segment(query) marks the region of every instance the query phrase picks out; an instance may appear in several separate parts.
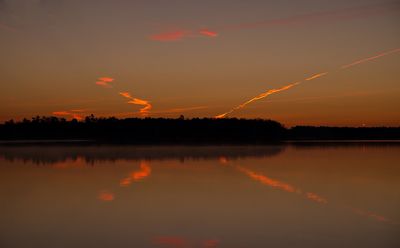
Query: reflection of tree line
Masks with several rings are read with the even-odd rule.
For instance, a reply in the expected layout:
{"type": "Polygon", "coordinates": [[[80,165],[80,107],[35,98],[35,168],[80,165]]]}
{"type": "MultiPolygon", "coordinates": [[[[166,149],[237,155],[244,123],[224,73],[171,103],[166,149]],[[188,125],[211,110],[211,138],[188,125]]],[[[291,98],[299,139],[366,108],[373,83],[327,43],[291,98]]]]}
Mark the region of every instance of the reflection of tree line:
{"type": "Polygon", "coordinates": [[[329,139],[338,140],[363,140],[368,139],[372,140],[383,139],[400,139],[400,128],[378,127],[364,127],[360,128],[342,127],[319,127],[299,126],[291,128],[286,128],[278,122],[270,120],[254,119],[239,119],[233,118],[229,119],[201,118],[186,119],[182,117],[177,119],[155,118],[138,118],[118,119],[113,117],[109,118],[97,118],[92,115],[81,121],[74,119],[68,122],[65,118],[49,117],[36,117],[30,120],[25,119],[19,122],[8,121],[0,125],[0,140],[86,140],[95,143],[120,143],[143,144],[253,144],[266,143],[285,140],[325,140],[329,139]]]}
{"type": "Polygon", "coordinates": [[[231,160],[244,158],[259,157],[259,158],[273,156],[282,152],[286,148],[283,146],[160,146],[156,147],[136,146],[0,146],[0,157],[8,161],[22,161],[25,163],[33,163],[39,165],[53,164],[61,162],[73,161],[84,161],[88,164],[95,165],[96,162],[115,162],[121,160],[130,160],[134,161],[149,160],[177,160],[181,161],[190,160],[210,160],[217,159],[221,157],[227,157],[231,160]]]}

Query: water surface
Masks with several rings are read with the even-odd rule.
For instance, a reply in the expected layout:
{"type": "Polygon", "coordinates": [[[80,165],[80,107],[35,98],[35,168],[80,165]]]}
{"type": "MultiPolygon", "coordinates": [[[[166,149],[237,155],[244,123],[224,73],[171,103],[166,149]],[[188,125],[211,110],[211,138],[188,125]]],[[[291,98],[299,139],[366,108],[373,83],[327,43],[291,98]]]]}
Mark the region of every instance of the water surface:
{"type": "Polygon", "coordinates": [[[155,247],[355,247],[400,247],[400,145],[387,143],[338,143],[320,144],[316,143],[278,146],[214,147],[84,146],[0,146],[0,153],[0,247],[155,247]]]}

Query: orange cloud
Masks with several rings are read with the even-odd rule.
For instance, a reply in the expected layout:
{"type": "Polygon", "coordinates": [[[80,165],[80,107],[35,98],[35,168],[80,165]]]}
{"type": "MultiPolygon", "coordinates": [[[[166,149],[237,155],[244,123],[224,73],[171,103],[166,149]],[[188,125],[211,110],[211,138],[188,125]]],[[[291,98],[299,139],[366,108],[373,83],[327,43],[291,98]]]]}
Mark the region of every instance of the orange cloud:
{"type": "Polygon", "coordinates": [[[108,88],[112,88],[112,87],[111,83],[115,80],[113,78],[107,77],[102,77],[97,80],[100,80],[96,82],[97,85],[108,88]]]}
{"type": "Polygon", "coordinates": [[[227,112],[216,116],[214,117],[218,119],[220,118],[224,118],[231,113],[237,110],[241,109],[245,107],[249,104],[253,102],[264,98],[275,93],[276,93],[287,90],[301,83],[302,82],[297,82],[293,83],[277,89],[272,89],[265,92],[243,103],[227,112]]]}
{"type": "Polygon", "coordinates": [[[124,187],[129,186],[132,182],[133,181],[140,181],[150,176],[151,172],[151,168],[149,164],[145,161],[141,161],[140,165],[140,169],[141,170],[132,172],[129,177],[125,178],[120,181],[120,186],[124,187]]]}
{"type": "Polygon", "coordinates": [[[354,66],[360,64],[377,59],[384,56],[395,53],[400,52],[400,48],[395,49],[390,51],[384,52],[380,54],[367,58],[352,62],[352,63],[342,66],[341,69],[346,69],[354,66]]]}
{"type": "Polygon", "coordinates": [[[58,111],[52,112],[53,115],[58,116],[66,116],[76,120],[80,121],[84,119],[84,116],[80,113],[84,113],[85,111],[86,110],[77,109],[76,110],[64,111],[58,111]]]}
{"type": "Polygon", "coordinates": [[[151,40],[158,41],[162,41],[166,42],[171,41],[179,41],[184,39],[185,38],[192,38],[204,36],[211,37],[217,37],[218,33],[214,31],[212,31],[206,28],[201,29],[196,31],[180,30],[169,32],[165,32],[157,34],[152,35],[149,37],[151,40]]]}
{"type": "Polygon", "coordinates": [[[115,198],[113,193],[105,190],[104,191],[100,191],[98,195],[98,199],[102,201],[106,201],[107,202],[115,200],[113,199],[115,198]]]}
{"type": "Polygon", "coordinates": [[[217,37],[218,35],[218,33],[214,31],[212,31],[208,29],[204,28],[204,29],[199,30],[199,34],[210,37],[217,37]]]}
{"type": "Polygon", "coordinates": [[[132,97],[130,93],[128,92],[120,92],[119,94],[124,97],[128,99],[129,99],[128,104],[132,104],[144,106],[144,107],[139,110],[139,112],[142,116],[146,116],[148,115],[150,110],[152,109],[152,105],[146,100],[141,99],[132,97]]]}

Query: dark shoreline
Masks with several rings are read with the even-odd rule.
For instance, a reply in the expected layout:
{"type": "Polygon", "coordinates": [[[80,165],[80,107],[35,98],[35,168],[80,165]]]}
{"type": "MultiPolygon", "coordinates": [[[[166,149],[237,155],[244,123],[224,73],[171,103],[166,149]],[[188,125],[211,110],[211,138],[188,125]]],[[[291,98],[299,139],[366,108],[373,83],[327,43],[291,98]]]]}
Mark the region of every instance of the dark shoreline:
{"type": "Polygon", "coordinates": [[[154,118],[131,118],[127,119],[105,118],[98,118],[91,116],[82,121],[73,120],[69,121],[54,117],[37,117],[30,120],[25,119],[20,122],[9,121],[0,125],[0,145],[7,144],[22,144],[26,143],[33,144],[89,144],[94,145],[98,144],[137,145],[260,145],[277,144],[290,142],[294,143],[311,142],[370,142],[387,141],[396,142],[400,140],[400,127],[356,127],[296,126],[288,129],[280,123],[272,120],[254,119],[238,119],[234,118],[228,119],[201,118],[188,119],[180,118],[176,119],[154,118]]]}

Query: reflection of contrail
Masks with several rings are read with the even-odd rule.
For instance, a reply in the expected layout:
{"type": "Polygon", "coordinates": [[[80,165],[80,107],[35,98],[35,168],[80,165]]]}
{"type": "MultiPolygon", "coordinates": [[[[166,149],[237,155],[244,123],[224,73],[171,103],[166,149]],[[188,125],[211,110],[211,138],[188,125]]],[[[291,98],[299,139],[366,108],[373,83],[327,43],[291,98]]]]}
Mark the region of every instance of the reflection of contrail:
{"type": "Polygon", "coordinates": [[[265,92],[255,97],[236,107],[225,113],[215,116],[215,118],[224,118],[229,114],[235,111],[243,108],[247,105],[253,102],[264,98],[272,94],[283,91],[287,90],[301,83],[302,82],[296,82],[277,89],[272,89],[265,92]]]}
{"type": "Polygon", "coordinates": [[[134,181],[138,181],[142,180],[147,177],[150,176],[151,172],[151,168],[147,162],[143,161],[141,161],[140,165],[140,169],[141,170],[132,172],[130,176],[121,180],[120,182],[120,186],[127,186],[131,184],[133,180],[134,181]]]}
{"type": "Polygon", "coordinates": [[[148,101],[141,99],[132,97],[129,92],[120,92],[119,94],[124,97],[130,100],[130,101],[127,102],[130,104],[132,104],[144,106],[144,107],[139,110],[140,114],[143,116],[147,116],[152,107],[152,106],[148,101]]]}
{"type": "MultiPolygon", "coordinates": [[[[309,200],[322,204],[327,204],[328,200],[322,197],[315,193],[309,192],[302,192],[302,190],[291,185],[274,179],[269,178],[264,175],[256,173],[248,169],[244,168],[240,166],[235,167],[240,171],[244,173],[254,180],[258,181],[265,185],[285,191],[291,193],[296,193],[304,197],[309,200]]],[[[363,216],[369,217],[381,222],[391,222],[397,225],[397,223],[391,221],[385,217],[376,213],[364,210],[357,208],[350,208],[350,210],[356,214],[363,216]]]]}
{"type": "Polygon", "coordinates": [[[352,211],[357,214],[362,216],[366,216],[374,219],[378,221],[384,222],[388,222],[389,220],[385,217],[381,215],[368,211],[363,210],[361,209],[355,208],[351,208],[352,211]]]}
{"type": "Polygon", "coordinates": [[[379,54],[371,57],[359,60],[347,65],[342,66],[341,69],[345,69],[359,64],[374,60],[381,57],[394,53],[400,52],[400,48],[398,48],[396,49],[379,54]]]}
{"type": "Polygon", "coordinates": [[[316,194],[317,193],[307,192],[303,193],[301,189],[295,187],[287,183],[282,182],[268,177],[264,175],[256,173],[250,170],[243,167],[237,166],[238,170],[244,173],[254,180],[258,181],[265,185],[285,191],[291,193],[295,193],[303,196],[307,199],[321,204],[326,204],[328,201],[322,197],[316,194]]]}

